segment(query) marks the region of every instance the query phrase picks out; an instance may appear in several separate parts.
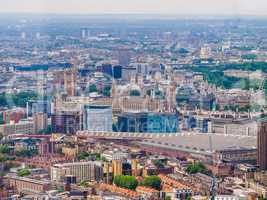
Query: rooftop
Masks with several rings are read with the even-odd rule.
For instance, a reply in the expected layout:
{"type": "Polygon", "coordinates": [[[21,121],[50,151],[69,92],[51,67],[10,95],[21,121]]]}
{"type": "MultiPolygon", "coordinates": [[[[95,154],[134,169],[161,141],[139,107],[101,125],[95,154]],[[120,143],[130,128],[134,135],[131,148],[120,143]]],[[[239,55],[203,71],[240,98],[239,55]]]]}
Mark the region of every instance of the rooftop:
{"type": "Polygon", "coordinates": [[[162,137],[149,139],[145,139],[142,143],[144,145],[154,146],[159,147],[171,149],[184,151],[193,153],[206,154],[210,154],[214,151],[227,150],[256,149],[257,145],[256,137],[250,136],[243,136],[225,135],[202,133],[180,133],[182,134],[170,135],[163,138],[162,137]]]}

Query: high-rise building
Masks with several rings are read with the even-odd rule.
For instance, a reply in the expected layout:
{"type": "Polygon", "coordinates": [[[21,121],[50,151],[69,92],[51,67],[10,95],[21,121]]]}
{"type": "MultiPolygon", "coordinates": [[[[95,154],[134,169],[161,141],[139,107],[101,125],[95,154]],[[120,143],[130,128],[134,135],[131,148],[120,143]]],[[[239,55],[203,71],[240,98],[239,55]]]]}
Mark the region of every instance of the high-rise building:
{"type": "Polygon", "coordinates": [[[85,39],[89,36],[89,32],[87,28],[81,28],[81,39],[85,39]]]}
{"type": "Polygon", "coordinates": [[[199,131],[203,133],[207,133],[209,129],[208,124],[209,126],[209,120],[210,122],[209,118],[200,116],[196,116],[196,126],[199,131]]]}
{"type": "Polygon", "coordinates": [[[113,77],[113,68],[111,64],[102,64],[101,68],[101,72],[111,77],[113,77]]]}
{"type": "Polygon", "coordinates": [[[267,121],[260,121],[259,124],[259,126],[257,140],[257,151],[258,149],[257,156],[257,162],[260,170],[267,170],[267,121]]]}
{"type": "Polygon", "coordinates": [[[65,69],[64,74],[64,86],[66,93],[70,96],[75,96],[76,83],[77,79],[77,69],[78,68],[74,67],[71,69],[65,69]]]}
{"type": "Polygon", "coordinates": [[[113,66],[113,75],[114,79],[120,79],[122,76],[122,66],[118,65],[114,65],[116,66],[113,66]]]}
{"type": "Polygon", "coordinates": [[[115,177],[119,175],[122,175],[122,160],[112,160],[112,165],[113,177],[115,177]]]}
{"type": "Polygon", "coordinates": [[[100,72],[101,72],[109,76],[110,77],[117,79],[120,79],[122,76],[122,66],[120,65],[116,65],[112,66],[111,64],[102,64],[101,66],[97,66],[97,71],[100,72]]]}
{"type": "Polygon", "coordinates": [[[112,107],[108,105],[85,105],[84,108],[84,130],[95,131],[100,131],[111,132],[112,130],[112,107]]]}
{"type": "Polygon", "coordinates": [[[136,68],[134,67],[122,67],[122,79],[128,81],[130,81],[132,77],[135,77],[136,75],[136,68]]]}
{"type": "Polygon", "coordinates": [[[108,185],[110,182],[110,163],[109,162],[105,162],[104,164],[104,168],[105,180],[108,185]]]}
{"type": "Polygon", "coordinates": [[[46,113],[34,113],[33,116],[34,127],[35,133],[37,133],[46,129],[48,124],[47,123],[47,118],[48,118],[46,113]]]}
{"type": "Polygon", "coordinates": [[[30,100],[32,101],[28,101],[26,105],[27,115],[27,117],[29,117],[33,116],[34,113],[46,113],[49,117],[51,114],[51,102],[48,100],[30,100]]]}
{"type": "Polygon", "coordinates": [[[81,130],[82,126],[82,116],[80,112],[81,111],[58,111],[60,112],[53,113],[51,118],[52,132],[55,133],[56,133],[75,134],[78,130],[81,130]]]}
{"type": "Polygon", "coordinates": [[[137,172],[138,168],[137,169],[138,165],[138,160],[137,159],[133,159],[131,160],[132,174],[133,176],[137,176],[138,174],[138,170],[137,172]]]}
{"type": "Polygon", "coordinates": [[[119,65],[125,66],[129,66],[129,65],[131,61],[131,54],[129,49],[127,48],[119,48],[118,51],[118,61],[119,65]]]}

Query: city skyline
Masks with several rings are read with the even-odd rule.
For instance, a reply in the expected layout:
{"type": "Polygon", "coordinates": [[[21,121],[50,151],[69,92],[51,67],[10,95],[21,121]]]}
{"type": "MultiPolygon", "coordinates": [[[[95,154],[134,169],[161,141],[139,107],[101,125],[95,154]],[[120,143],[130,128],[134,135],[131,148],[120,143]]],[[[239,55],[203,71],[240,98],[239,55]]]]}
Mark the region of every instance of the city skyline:
{"type": "Polygon", "coordinates": [[[0,0],[0,98],[0,200],[62,199],[67,200],[209,200],[218,199],[267,200],[267,14],[267,4],[260,0],[155,0],[12,0],[0,0]]]}
{"type": "Polygon", "coordinates": [[[70,14],[123,14],[127,13],[132,14],[160,14],[167,15],[165,14],[176,15],[216,15],[214,16],[223,15],[238,16],[242,15],[265,16],[267,12],[267,3],[262,0],[248,1],[250,0],[230,0],[220,1],[204,0],[200,2],[197,2],[193,0],[170,0],[166,1],[160,0],[148,0],[144,1],[138,0],[134,1],[117,0],[113,1],[107,0],[92,0],[88,1],[76,0],[69,0],[65,1],[61,0],[14,0],[6,1],[0,0],[1,4],[0,12],[5,13],[9,12],[16,13],[47,13],[70,14]]]}

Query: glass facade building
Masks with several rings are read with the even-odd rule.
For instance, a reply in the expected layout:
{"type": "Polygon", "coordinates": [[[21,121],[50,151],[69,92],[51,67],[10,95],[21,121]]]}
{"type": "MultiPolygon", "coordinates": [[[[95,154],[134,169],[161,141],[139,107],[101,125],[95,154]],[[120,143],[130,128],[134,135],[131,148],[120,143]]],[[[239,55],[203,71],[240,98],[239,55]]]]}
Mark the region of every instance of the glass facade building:
{"type": "Polygon", "coordinates": [[[84,122],[83,126],[84,130],[92,131],[96,131],[111,132],[112,130],[112,107],[107,105],[85,105],[84,108],[84,122]]]}
{"type": "Polygon", "coordinates": [[[118,116],[117,131],[124,132],[130,132],[149,133],[175,133],[179,131],[179,125],[178,114],[176,113],[123,113],[118,116]]]}

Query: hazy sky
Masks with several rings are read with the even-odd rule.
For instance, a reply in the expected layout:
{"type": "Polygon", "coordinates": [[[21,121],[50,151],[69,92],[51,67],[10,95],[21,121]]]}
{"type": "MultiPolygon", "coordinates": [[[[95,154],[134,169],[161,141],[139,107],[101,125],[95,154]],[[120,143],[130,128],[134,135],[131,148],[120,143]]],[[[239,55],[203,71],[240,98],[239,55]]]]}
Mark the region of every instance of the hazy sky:
{"type": "Polygon", "coordinates": [[[83,13],[87,14],[106,13],[125,13],[162,14],[191,15],[267,15],[267,0],[0,0],[0,12],[19,12],[64,13],[83,13]]]}

